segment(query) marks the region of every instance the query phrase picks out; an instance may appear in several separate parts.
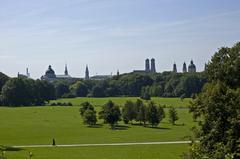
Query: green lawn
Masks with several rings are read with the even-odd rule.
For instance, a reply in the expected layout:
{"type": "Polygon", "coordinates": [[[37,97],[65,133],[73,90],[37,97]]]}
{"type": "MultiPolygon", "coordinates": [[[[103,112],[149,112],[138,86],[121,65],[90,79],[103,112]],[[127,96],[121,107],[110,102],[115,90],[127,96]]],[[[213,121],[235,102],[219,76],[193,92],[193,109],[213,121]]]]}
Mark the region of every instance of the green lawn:
{"type": "MultiPolygon", "coordinates": [[[[6,145],[10,146],[15,145],[28,145],[51,144],[53,138],[55,138],[57,144],[70,144],[93,143],[113,143],[136,142],[172,141],[184,140],[184,136],[190,135],[190,128],[196,124],[192,120],[191,116],[188,112],[188,109],[177,109],[180,119],[174,127],[168,122],[168,118],[164,119],[157,128],[142,127],[134,123],[134,125],[126,125],[121,122],[119,123],[120,127],[116,130],[110,130],[108,125],[102,125],[102,121],[98,121],[98,127],[90,128],[82,124],[82,120],[79,114],[79,106],[65,107],[54,107],[44,106],[42,107],[28,107],[14,108],[0,107],[0,145],[6,145]]],[[[131,159],[140,158],[177,158],[188,147],[184,145],[151,145],[104,147],[64,148],[42,148],[28,149],[20,151],[15,151],[7,152],[10,158],[15,159],[21,158],[21,156],[26,156],[27,151],[32,151],[37,155],[33,158],[50,159],[84,158],[88,159],[95,158],[103,159],[112,158],[127,158],[131,159]]],[[[103,103],[109,99],[91,99],[94,101],[102,100],[103,103]]],[[[113,100],[118,100],[124,103],[125,99],[113,98],[113,100]]],[[[76,99],[69,99],[70,101],[73,100],[80,102],[81,97],[76,99]]],[[[161,99],[161,101],[167,101],[170,99],[161,99]]],[[[177,101],[177,99],[173,99],[176,101],[170,101],[173,103],[177,101]]],[[[96,107],[97,111],[99,111],[100,107],[96,107]]],[[[168,115],[168,109],[166,108],[165,110],[168,115]]]]}
{"type": "Polygon", "coordinates": [[[19,151],[11,152],[6,152],[5,156],[6,156],[10,159],[25,159],[27,155],[28,157],[29,152],[33,152],[33,159],[181,159],[181,157],[182,153],[187,151],[187,145],[182,144],[178,145],[148,145],[140,146],[142,145],[134,146],[125,146],[103,147],[92,147],[70,148],[43,148],[27,149],[19,151]]]}
{"type": "MultiPolygon", "coordinates": [[[[128,100],[135,101],[140,98],[136,97],[117,97],[99,98],[90,98],[84,97],[82,98],[76,98],[64,99],[54,100],[56,101],[51,101],[51,103],[53,102],[57,103],[58,102],[70,102],[74,105],[79,105],[82,103],[87,101],[91,103],[96,106],[100,106],[104,105],[107,101],[111,100],[115,103],[121,106],[128,100]]],[[[182,107],[186,107],[190,104],[188,103],[192,100],[189,98],[185,98],[187,99],[182,100],[179,98],[166,98],[152,97],[152,101],[153,101],[158,104],[169,106],[182,107]]]]}

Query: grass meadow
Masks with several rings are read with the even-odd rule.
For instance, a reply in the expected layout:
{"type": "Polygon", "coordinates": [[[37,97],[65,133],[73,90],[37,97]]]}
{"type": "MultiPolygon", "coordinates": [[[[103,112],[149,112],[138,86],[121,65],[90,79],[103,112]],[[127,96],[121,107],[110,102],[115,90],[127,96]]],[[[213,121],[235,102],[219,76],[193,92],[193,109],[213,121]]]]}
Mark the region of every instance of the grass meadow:
{"type": "MultiPolygon", "coordinates": [[[[80,97],[78,98],[72,98],[55,100],[50,102],[51,103],[56,102],[54,103],[61,102],[69,102],[73,104],[74,105],[79,105],[82,103],[87,101],[91,103],[95,106],[100,106],[104,105],[107,101],[111,100],[118,105],[123,106],[124,104],[127,100],[134,101],[141,98],[135,97],[116,97],[98,98],[94,98],[80,97]]],[[[188,98],[182,100],[179,98],[166,98],[152,97],[151,100],[158,104],[164,105],[170,107],[168,106],[181,107],[188,107],[191,100],[192,99],[188,98]]]]}
{"type": "MultiPolygon", "coordinates": [[[[179,119],[175,125],[171,125],[168,121],[168,116],[161,122],[157,128],[145,127],[141,126],[137,123],[126,125],[121,121],[117,130],[111,130],[109,126],[102,124],[102,120],[98,121],[98,126],[91,128],[83,124],[79,112],[79,106],[74,106],[62,107],[56,106],[52,107],[48,106],[43,106],[41,107],[22,107],[10,108],[4,107],[0,108],[0,145],[10,146],[25,145],[47,145],[52,143],[52,139],[54,138],[57,144],[88,144],[115,143],[138,142],[178,141],[187,139],[183,137],[191,134],[190,128],[197,124],[193,122],[192,118],[187,109],[177,108],[179,119]]],[[[34,154],[33,158],[40,159],[73,159],[78,158],[91,159],[95,158],[104,159],[112,158],[117,159],[124,158],[128,159],[153,158],[160,158],[177,159],[187,149],[187,145],[183,144],[175,145],[146,145],[124,146],[83,147],[67,148],[61,148],[57,147],[51,148],[45,148],[23,149],[7,151],[5,155],[10,159],[25,159],[28,153],[31,152],[34,154]]],[[[110,99],[120,105],[122,105],[128,98],[102,98],[95,99],[89,98],[78,98],[74,99],[62,99],[61,102],[71,102],[75,105],[78,105],[86,100],[97,106],[95,110],[100,111],[100,106],[110,99]]],[[[171,105],[178,107],[187,104],[186,99],[182,103],[180,99],[174,99],[154,98],[153,100],[166,105],[171,105]],[[179,103],[175,105],[174,103],[179,103]]],[[[166,115],[168,115],[168,108],[165,108],[166,115]]],[[[135,98],[129,98],[132,100],[137,99],[135,98]]]]}

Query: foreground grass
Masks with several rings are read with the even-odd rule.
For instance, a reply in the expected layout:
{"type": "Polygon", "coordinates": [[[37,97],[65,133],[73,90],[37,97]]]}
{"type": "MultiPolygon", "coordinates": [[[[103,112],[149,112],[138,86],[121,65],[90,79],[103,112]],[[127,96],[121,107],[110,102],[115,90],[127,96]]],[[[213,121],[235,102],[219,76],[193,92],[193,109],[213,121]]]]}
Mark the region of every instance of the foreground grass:
{"type": "Polygon", "coordinates": [[[110,147],[106,146],[102,147],[92,147],[70,148],[40,148],[28,149],[16,151],[6,152],[6,156],[10,159],[25,159],[29,155],[29,151],[33,153],[33,159],[81,159],[79,158],[86,159],[141,159],[180,159],[183,151],[184,153],[187,149],[187,145],[183,144],[178,145],[148,145],[126,146],[116,146],[110,147]]]}
{"type": "MultiPolygon", "coordinates": [[[[163,120],[157,128],[144,127],[135,123],[128,125],[123,124],[121,121],[117,130],[110,130],[109,125],[102,125],[102,121],[98,121],[98,125],[94,128],[90,128],[82,124],[82,120],[79,114],[79,106],[65,107],[52,107],[44,106],[42,107],[28,107],[14,108],[0,107],[0,145],[10,146],[17,145],[28,145],[51,144],[54,137],[57,144],[88,144],[115,143],[138,142],[174,141],[184,140],[185,136],[190,135],[190,128],[196,124],[193,122],[191,116],[188,112],[188,109],[177,109],[180,120],[174,126],[169,123],[167,117],[163,120]]],[[[81,158],[88,159],[113,159],[137,159],[144,158],[177,159],[187,149],[187,145],[183,144],[175,145],[145,145],[123,146],[116,146],[69,148],[60,148],[56,147],[52,148],[38,148],[6,151],[6,156],[10,159],[25,159],[30,151],[34,153],[34,159],[77,159],[81,158]]],[[[93,104],[97,103],[96,110],[100,110],[100,106],[110,99],[120,105],[124,103],[127,100],[135,100],[138,98],[76,98],[74,99],[65,99],[60,101],[66,102],[68,101],[78,103],[78,104],[91,99],[93,104]]],[[[181,99],[168,99],[154,98],[155,102],[173,104],[179,102],[181,99]]],[[[181,105],[184,103],[177,103],[176,107],[181,105]]],[[[168,110],[166,107],[165,111],[168,115],[168,110]]]]}
{"type": "MultiPolygon", "coordinates": [[[[70,102],[74,105],[79,105],[82,103],[87,101],[91,103],[96,106],[100,106],[104,105],[107,101],[111,100],[118,105],[122,106],[128,100],[135,101],[140,98],[136,97],[117,97],[99,98],[90,98],[84,97],[82,98],[76,98],[60,99],[52,101],[51,102],[51,103],[56,102],[54,103],[60,102],[64,103],[65,102],[70,102]]],[[[182,107],[186,107],[190,104],[188,103],[192,100],[189,98],[185,98],[187,99],[182,100],[179,98],[166,98],[152,97],[152,101],[153,101],[157,104],[165,105],[167,106],[182,107]]]]}
{"type": "Polygon", "coordinates": [[[55,138],[58,144],[67,144],[90,143],[108,143],[131,142],[141,142],[164,141],[170,141],[183,140],[183,137],[190,134],[190,128],[195,124],[192,120],[191,115],[189,114],[187,109],[178,109],[179,116],[180,120],[173,126],[168,122],[168,118],[164,119],[157,128],[147,128],[137,125],[125,125],[120,121],[120,127],[116,130],[110,130],[108,125],[101,125],[102,121],[98,122],[98,126],[94,128],[90,128],[82,124],[82,120],[79,114],[79,107],[24,107],[22,108],[0,108],[0,119],[1,123],[0,132],[0,145],[20,145],[51,144],[53,138],[55,138]]]}

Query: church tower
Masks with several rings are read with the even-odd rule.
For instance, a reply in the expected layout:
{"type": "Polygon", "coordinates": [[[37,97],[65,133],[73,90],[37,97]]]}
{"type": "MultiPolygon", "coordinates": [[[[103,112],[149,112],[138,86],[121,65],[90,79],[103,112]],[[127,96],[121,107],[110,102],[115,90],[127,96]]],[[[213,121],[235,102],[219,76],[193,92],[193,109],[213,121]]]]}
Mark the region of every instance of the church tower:
{"type": "Polygon", "coordinates": [[[176,63],[174,63],[173,68],[173,72],[176,73],[177,73],[177,67],[176,63]]]}
{"type": "Polygon", "coordinates": [[[145,70],[146,72],[150,72],[150,63],[149,59],[146,59],[145,62],[145,70]]]}
{"type": "Polygon", "coordinates": [[[151,60],[151,71],[152,73],[156,73],[155,60],[153,57],[151,60]]]}
{"type": "Polygon", "coordinates": [[[191,60],[190,65],[188,67],[188,72],[191,73],[195,73],[196,71],[196,67],[193,61],[194,60],[191,60]]]}
{"type": "Polygon", "coordinates": [[[85,80],[89,80],[90,79],[89,74],[89,72],[88,65],[86,66],[85,75],[85,80]]]}
{"type": "Polygon", "coordinates": [[[187,67],[185,61],[183,64],[183,71],[182,69],[183,73],[185,73],[187,72],[187,67]]]}
{"type": "Polygon", "coordinates": [[[65,68],[64,75],[68,76],[68,73],[67,64],[65,64],[65,68]]]}
{"type": "Polygon", "coordinates": [[[119,70],[117,70],[117,76],[121,75],[120,74],[119,70]]]}

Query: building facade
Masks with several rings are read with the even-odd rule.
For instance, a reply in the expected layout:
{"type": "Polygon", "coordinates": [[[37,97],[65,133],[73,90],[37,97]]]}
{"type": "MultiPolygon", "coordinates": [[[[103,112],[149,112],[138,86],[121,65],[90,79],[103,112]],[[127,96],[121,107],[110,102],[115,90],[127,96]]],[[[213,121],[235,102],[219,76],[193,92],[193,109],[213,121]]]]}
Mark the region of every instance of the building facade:
{"type": "Polygon", "coordinates": [[[51,65],[50,64],[46,72],[44,73],[46,74],[41,77],[41,80],[45,80],[51,82],[58,80],[73,80],[73,79],[68,73],[67,65],[65,65],[65,67],[64,74],[62,75],[56,75],[54,70],[53,70],[51,65]]]}

